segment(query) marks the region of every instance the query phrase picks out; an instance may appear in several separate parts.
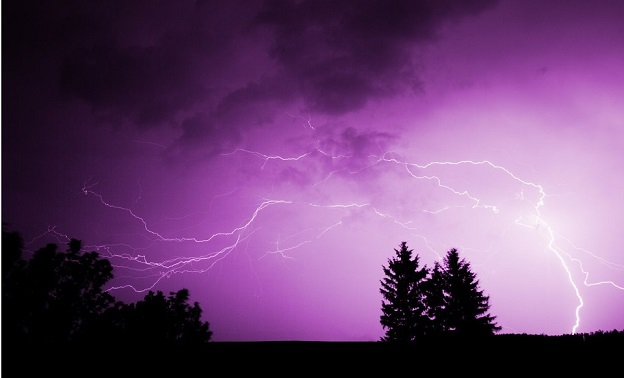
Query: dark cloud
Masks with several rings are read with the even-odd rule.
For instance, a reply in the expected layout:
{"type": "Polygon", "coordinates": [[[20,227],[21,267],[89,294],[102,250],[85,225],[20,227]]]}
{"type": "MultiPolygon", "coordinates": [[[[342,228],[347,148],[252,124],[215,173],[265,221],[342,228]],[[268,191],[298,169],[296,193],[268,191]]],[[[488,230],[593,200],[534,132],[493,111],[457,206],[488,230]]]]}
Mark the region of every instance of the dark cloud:
{"type": "Polygon", "coordinates": [[[223,127],[215,118],[212,114],[204,113],[197,113],[188,117],[182,121],[180,126],[182,133],[181,137],[168,147],[166,153],[166,157],[171,161],[180,160],[180,156],[185,158],[180,161],[187,161],[189,157],[196,161],[200,161],[224,152],[229,152],[235,148],[242,138],[239,130],[234,127],[223,127]]]}
{"type": "MultiPolygon", "coordinates": [[[[116,24],[127,25],[119,30],[104,29],[88,42],[78,46],[64,57],[60,79],[62,90],[86,101],[103,117],[124,117],[139,125],[150,126],[171,123],[181,114],[209,101],[210,96],[219,96],[218,87],[224,83],[220,74],[235,54],[235,45],[232,41],[236,34],[237,21],[224,22],[232,16],[227,10],[212,4],[193,5],[183,4],[177,12],[177,23],[156,24],[160,17],[164,17],[168,7],[159,8],[162,13],[154,13],[151,18],[143,15],[143,10],[153,10],[153,4],[144,4],[145,9],[135,6],[130,14],[120,14],[116,24]],[[128,23],[134,18],[148,30],[137,30],[135,25],[128,23]],[[132,29],[131,38],[124,34],[125,29],[132,29]]],[[[116,5],[119,11],[129,11],[126,6],[116,5]]]]}
{"type": "Polygon", "coordinates": [[[182,122],[181,129],[182,133],[175,146],[182,152],[186,151],[195,154],[196,150],[203,150],[202,157],[212,156],[219,153],[228,152],[235,148],[235,142],[242,140],[242,135],[246,129],[264,126],[273,122],[280,105],[290,102],[296,97],[293,89],[283,82],[270,78],[256,82],[250,82],[245,86],[223,96],[211,112],[201,112],[188,117],[182,122]]]}
{"type": "MultiPolygon", "coordinates": [[[[119,126],[130,124],[143,130],[164,126],[176,128],[180,137],[174,149],[208,142],[208,150],[217,151],[239,138],[244,129],[266,125],[272,121],[276,109],[302,101],[310,112],[337,115],[362,108],[372,99],[383,98],[419,88],[418,62],[413,58],[414,47],[433,39],[443,22],[478,12],[493,4],[488,0],[462,1],[241,1],[176,1],[154,0],[90,2],[71,0],[48,2],[24,0],[3,5],[4,72],[9,82],[3,89],[37,92],[54,90],[58,99],[76,98],[90,107],[98,123],[119,126]]],[[[37,106],[20,99],[23,109],[37,106]]]]}
{"type": "Polygon", "coordinates": [[[318,146],[319,150],[324,154],[324,159],[328,165],[324,169],[328,171],[337,170],[341,170],[352,173],[360,170],[366,167],[386,151],[389,145],[396,141],[398,135],[383,131],[359,130],[353,127],[336,127],[322,130],[319,135],[318,146]]]}
{"type": "Polygon", "coordinates": [[[214,115],[223,121],[238,123],[245,122],[251,122],[250,115],[257,115],[256,119],[261,122],[270,120],[275,110],[275,104],[280,103],[287,103],[296,99],[296,93],[288,81],[275,80],[277,78],[266,78],[262,80],[250,82],[246,85],[229,93],[222,98],[215,108],[214,115]]]}
{"type": "Polygon", "coordinates": [[[334,114],[338,114],[362,108],[370,99],[389,96],[408,90],[416,89],[420,86],[417,65],[413,58],[413,50],[418,44],[434,39],[439,28],[444,22],[479,12],[493,5],[493,1],[486,0],[470,1],[385,1],[375,0],[357,1],[299,1],[271,0],[265,2],[262,10],[257,17],[257,23],[271,28],[275,33],[271,51],[272,56],[297,79],[301,90],[311,110],[334,114]]]}
{"type": "Polygon", "coordinates": [[[220,88],[225,80],[222,72],[231,68],[233,57],[237,55],[235,39],[250,7],[234,2],[212,2],[144,0],[132,1],[114,0],[102,2],[62,0],[51,2],[25,0],[3,4],[3,72],[12,79],[5,88],[10,91],[20,87],[35,92],[55,90],[60,99],[77,98],[90,105],[97,117],[113,124],[128,122],[145,127],[151,127],[176,122],[188,112],[228,90],[220,88]]]}
{"type": "MultiPolygon", "coordinates": [[[[290,140],[291,145],[297,145],[298,151],[306,154],[301,160],[287,162],[281,161],[279,165],[270,163],[263,166],[261,175],[272,177],[271,181],[275,183],[295,185],[299,190],[324,181],[331,175],[341,176],[350,181],[356,183],[354,173],[361,179],[365,177],[371,177],[377,173],[366,170],[387,150],[388,146],[394,143],[399,136],[388,132],[372,130],[363,130],[343,125],[339,123],[320,126],[314,130],[316,144],[313,146],[307,145],[310,139],[306,138],[306,146],[300,145],[296,140],[290,140]]],[[[243,168],[246,178],[259,174],[257,169],[248,170],[249,166],[243,168]]],[[[255,163],[252,167],[257,168],[258,162],[265,162],[257,156],[251,156],[255,163]]],[[[293,158],[293,154],[284,156],[293,158]]]]}
{"type": "MultiPolygon", "coordinates": [[[[173,121],[178,115],[199,105],[206,106],[214,105],[214,98],[235,96],[247,90],[248,82],[227,81],[216,74],[245,51],[236,51],[236,39],[255,29],[245,29],[255,10],[255,3],[239,3],[199,2],[172,9],[171,5],[138,3],[131,6],[123,3],[111,3],[104,13],[108,23],[98,22],[89,27],[80,21],[94,18],[94,9],[83,6],[65,16],[65,28],[84,30],[80,44],[66,55],[61,70],[62,89],[91,103],[100,115],[122,115],[141,125],[149,125],[173,121]],[[163,12],[154,12],[158,8],[172,11],[174,21],[164,19],[163,12]],[[221,88],[225,85],[229,86],[231,93],[221,88]]],[[[492,1],[371,1],[358,2],[344,1],[266,1],[254,19],[257,25],[267,25],[274,33],[270,55],[286,70],[280,73],[280,80],[293,80],[312,111],[339,114],[361,108],[372,98],[383,97],[420,87],[416,63],[412,57],[413,46],[433,39],[439,27],[448,20],[480,11],[491,5],[492,1]]]]}
{"type": "Polygon", "coordinates": [[[147,47],[120,48],[112,43],[107,42],[74,51],[61,67],[61,84],[63,90],[77,96],[91,104],[100,116],[116,122],[120,122],[116,117],[128,118],[138,125],[151,125],[173,120],[177,112],[190,108],[198,99],[206,96],[206,90],[201,82],[194,77],[194,71],[188,67],[189,61],[183,57],[177,56],[164,49],[147,47]]]}

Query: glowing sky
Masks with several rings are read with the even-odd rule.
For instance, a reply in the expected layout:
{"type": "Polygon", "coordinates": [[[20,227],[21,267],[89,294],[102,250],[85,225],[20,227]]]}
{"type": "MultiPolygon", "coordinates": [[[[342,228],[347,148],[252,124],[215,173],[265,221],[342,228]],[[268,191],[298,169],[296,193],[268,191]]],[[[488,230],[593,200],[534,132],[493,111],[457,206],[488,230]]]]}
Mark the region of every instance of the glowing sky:
{"type": "Polygon", "coordinates": [[[383,1],[112,1],[2,2],[2,220],[25,237],[30,250],[76,238],[114,263],[115,277],[108,288],[118,300],[141,300],[148,290],[174,291],[185,286],[200,304],[216,341],[292,340],[356,341],[380,339],[384,332],[380,324],[382,267],[404,240],[428,267],[454,247],[470,262],[503,333],[562,334],[624,328],[624,256],[621,239],[624,214],[624,2],[620,1],[383,1]]]}

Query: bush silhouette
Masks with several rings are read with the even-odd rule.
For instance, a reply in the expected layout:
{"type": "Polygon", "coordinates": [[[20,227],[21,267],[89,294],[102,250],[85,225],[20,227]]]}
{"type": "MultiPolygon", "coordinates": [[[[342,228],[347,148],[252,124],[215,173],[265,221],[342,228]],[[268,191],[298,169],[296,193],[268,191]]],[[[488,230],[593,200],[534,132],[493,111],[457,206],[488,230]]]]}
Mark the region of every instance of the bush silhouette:
{"type": "Polygon", "coordinates": [[[209,323],[201,320],[202,310],[197,302],[192,305],[188,303],[190,295],[188,289],[182,289],[165,297],[162,292],[149,292],[141,302],[128,304],[118,301],[103,288],[106,283],[113,278],[113,268],[109,261],[100,257],[97,252],[82,252],[81,240],[70,239],[66,251],[59,251],[57,244],[49,244],[38,250],[28,259],[23,258],[24,243],[19,233],[3,230],[2,243],[2,341],[5,346],[20,347],[98,344],[106,342],[113,345],[130,344],[158,345],[181,344],[202,344],[211,340],[212,334],[209,323]]]}

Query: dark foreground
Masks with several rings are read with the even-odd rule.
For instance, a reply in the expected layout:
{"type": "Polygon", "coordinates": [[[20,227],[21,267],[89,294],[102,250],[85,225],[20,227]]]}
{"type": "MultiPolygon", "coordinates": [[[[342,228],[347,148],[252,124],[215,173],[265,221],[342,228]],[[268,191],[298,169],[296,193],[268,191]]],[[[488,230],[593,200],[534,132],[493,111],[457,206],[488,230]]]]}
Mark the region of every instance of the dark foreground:
{"type": "Polygon", "coordinates": [[[377,342],[319,342],[297,341],[255,342],[212,342],[200,347],[169,347],[150,345],[103,345],[93,346],[15,349],[2,344],[2,376],[38,376],[115,377],[137,377],[234,376],[265,373],[281,376],[334,376],[338,374],[355,373],[369,375],[393,375],[406,369],[416,371],[460,372],[496,376],[515,374],[542,376],[545,372],[556,373],[590,374],[595,377],[621,375],[624,358],[624,331],[595,335],[575,335],[553,336],[529,335],[498,335],[485,339],[453,340],[431,340],[416,344],[401,345],[377,342]]]}

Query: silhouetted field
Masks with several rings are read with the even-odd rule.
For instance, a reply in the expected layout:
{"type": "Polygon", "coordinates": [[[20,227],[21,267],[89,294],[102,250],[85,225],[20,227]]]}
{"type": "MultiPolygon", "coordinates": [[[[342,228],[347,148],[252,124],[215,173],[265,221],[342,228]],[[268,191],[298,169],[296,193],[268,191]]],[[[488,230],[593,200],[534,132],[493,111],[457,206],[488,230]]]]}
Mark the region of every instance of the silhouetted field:
{"type": "Polygon", "coordinates": [[[538,376],[546,372],[561,373],[587,373],[593,377],[616,376],[622,373],[622,361],[624,357],[624,332],[614,331],[600,334],[550,336],[518,334],[502,334],[483,339],[441,339],[407,345],[376,342],[323,342],[301,341],[237,342],[212,342],[200,347],[149,345],[112,345],[28,348],[17,350],[2,345],[2,376],[33,376],[37,374],[87,377],[92,376],[160,376],[183,377],[188,375],[209,376],[234,376],[251,373],[268,373],[283,376],[319,375],[332,376],[339,372],[358,372],[378,374],[382,371],[409,368],[418,370],[432,366],[445,371],[462,371],[488,374],[503,368],[506,374],[513,373],[534,374],[538,376]]]}

